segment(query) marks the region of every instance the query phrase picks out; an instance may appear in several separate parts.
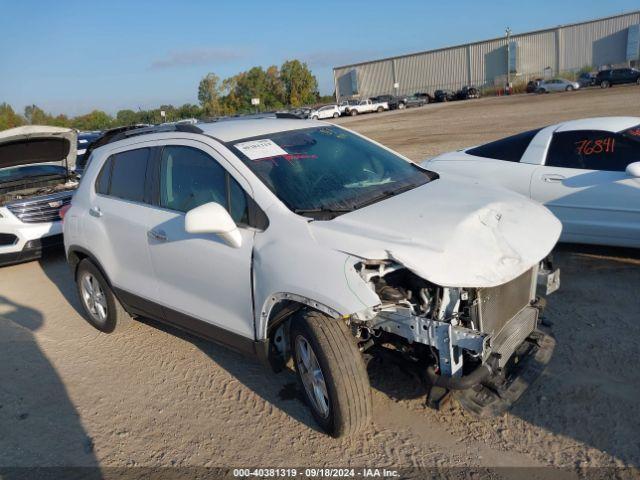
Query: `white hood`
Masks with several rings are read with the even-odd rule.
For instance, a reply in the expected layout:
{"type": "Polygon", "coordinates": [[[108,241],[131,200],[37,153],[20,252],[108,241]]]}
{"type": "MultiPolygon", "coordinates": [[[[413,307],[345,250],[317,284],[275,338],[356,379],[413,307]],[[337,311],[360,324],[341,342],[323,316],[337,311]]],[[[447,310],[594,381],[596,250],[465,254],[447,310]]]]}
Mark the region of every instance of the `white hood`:
{"type": "Polygon", "coordinates": [[[35,125],[28,125],[6,130],[0,132],[0,168],[32,164],[56,162],[65,162],[70,169],[75,167],[77,147],[77,135],[75,131],[69,128],[35,125]]]}
{"type": "Polygon", "coordinates": [[[392,259],[402,264],[419,276],[441,286],[456,287],[490,287],[503,284],[515,278],[534,266],[549,253],[558,241],[561,231],[561,223],[543,206],[511,191],[493,186],[489,187],[472,180],[452,179],[445,176],[418,188],[328,221],[315,221],[310,223],[311,232],[319,243],[352,255],[368,259],[392,259]]]}

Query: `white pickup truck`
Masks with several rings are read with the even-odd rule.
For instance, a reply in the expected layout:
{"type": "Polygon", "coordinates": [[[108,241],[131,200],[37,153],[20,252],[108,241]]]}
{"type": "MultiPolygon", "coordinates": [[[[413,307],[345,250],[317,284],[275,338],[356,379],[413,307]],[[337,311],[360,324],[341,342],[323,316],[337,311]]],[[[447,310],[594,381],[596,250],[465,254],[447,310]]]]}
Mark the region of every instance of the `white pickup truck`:
{"type": "Polygon", "coordinates": [[[362,100],[355,105],[348,105],[345,107],[344,114],[347,115],[353,116],[364,113],[379,112],[389,110],[389,106],[387,102],[375,102],[370,99],[365,99],[367,100],[362,100]]]}

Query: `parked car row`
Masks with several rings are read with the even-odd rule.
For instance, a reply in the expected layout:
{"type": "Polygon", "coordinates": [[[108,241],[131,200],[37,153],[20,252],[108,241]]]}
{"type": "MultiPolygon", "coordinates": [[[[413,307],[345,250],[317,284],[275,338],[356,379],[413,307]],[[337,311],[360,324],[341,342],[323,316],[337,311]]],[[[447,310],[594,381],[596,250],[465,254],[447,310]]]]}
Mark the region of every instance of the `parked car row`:
{"type": "Polygon", "coordinates": [[[581,74],[576,81],[559,78],[545,79],[537,78],[528,82],[526,89],[526,93],[545,93],[567,91],[572,91],[592,86],[599,86],[602,88],[609,88],[614,85],[635,83],[640,85],[640,71],[632,68],[603,69],[596,74],[586,72],[581,74]]]}

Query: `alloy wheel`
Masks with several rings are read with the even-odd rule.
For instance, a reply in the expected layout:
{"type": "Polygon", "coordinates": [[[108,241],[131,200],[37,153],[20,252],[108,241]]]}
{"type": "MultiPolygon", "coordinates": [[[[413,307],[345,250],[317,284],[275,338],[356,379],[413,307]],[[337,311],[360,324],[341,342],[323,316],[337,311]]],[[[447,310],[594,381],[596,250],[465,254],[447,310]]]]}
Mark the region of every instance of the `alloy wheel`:
{"type": "Polygon", "coordinates": [[[314,408],[323,418],[327,418],[329,414],[329,397],[325,380],[317,359],[310,344],[304,337],[299,335],[296,339],[295,346],[297,367],[304,387],[309,398],[312,402],[314,408]]]}
{"type": "Polygon", "coordinates": [[[87,310],[93,319],[101,323],[105,322],[107,318],[108,312],[107,302],[105,294],[98,280],[91,273],[85,273],[82,277],[80,285],[81,287],[82,299],[87,310]]]}

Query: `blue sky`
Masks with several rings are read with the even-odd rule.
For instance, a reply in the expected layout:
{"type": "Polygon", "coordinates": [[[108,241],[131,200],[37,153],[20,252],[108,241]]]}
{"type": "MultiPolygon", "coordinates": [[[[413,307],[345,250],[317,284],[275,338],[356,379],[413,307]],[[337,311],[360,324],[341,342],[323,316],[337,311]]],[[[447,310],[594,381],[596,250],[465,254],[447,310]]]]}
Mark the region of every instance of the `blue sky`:
{"type": "Polygon", "coordinates": [[[434,2],[414,0],[370,1],[223,1],[91,1],[60,0],[56,1],[0,0],[1,13],[0,20],[0,102],[7,102],[20,112],[26,104],[35,103],[51,113],[81,114],[98,107],[112,114],[122,108],[152,108],[164,103],[197,103],[197,84],[207,72],[214,72],[223,78],[256,65],[280,65],[285,59],[297,58],[306,61],[319,80],[321,93],[329,94],[333,92],[332,66],[502,36],[507,25],[516,33],[615,14],[640,8],[639,0],[540,0],[525,2],[499,0],[434,2]]]}

